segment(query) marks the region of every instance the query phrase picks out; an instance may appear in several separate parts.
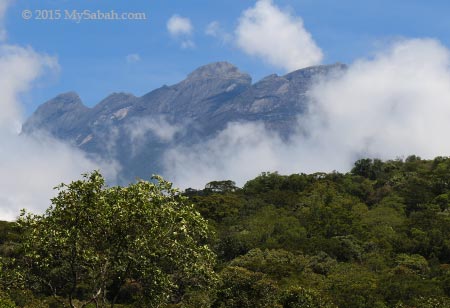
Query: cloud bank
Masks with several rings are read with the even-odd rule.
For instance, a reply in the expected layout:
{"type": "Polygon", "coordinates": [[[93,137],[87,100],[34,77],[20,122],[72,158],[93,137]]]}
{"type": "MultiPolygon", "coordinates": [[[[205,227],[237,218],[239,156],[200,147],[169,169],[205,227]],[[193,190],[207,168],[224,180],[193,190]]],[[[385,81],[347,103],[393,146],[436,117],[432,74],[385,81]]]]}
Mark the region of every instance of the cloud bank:
{"type": "Polygon", "coordinates": [[[310,34],[305,28],[302,19],[297,16],[292,16],[289,12],[285,12],[273,4],[271,0],[259,0],[254,7],[250,8],[243,12],[235,31],[236,43],[239,48],[249,55],[258,57],[267,63],[277,68],[287,71],[291,71],[320,63],[323,57],[322,51],[316,44],[310,34]]]}
{"type": "Polygon", "coordinates": [[[373,58],[360,60],[354,63],[343,77],[323,81],[312,88],[310,95],[312,103],[306,119],[311,134],[310,139],[320,141],[323,145],[332,143],[332,149],[342,157],[361,154],[386,158],[414,154],[430,158],[439,155],[450,155],[450,143],[445,139],[450,127],[450,50],[435,40],[426,39],[401,40],[380,53],[373,58]]]}
{"type": "Polygon", "coordinates": [[[210,180],[233,179],[240,185],[264,171],[278,171],[282,173],[329,171],[348,171],[356,159],[364,157],[375,157],[385,159],[392,159],[413,154],[427,158],[450,155],[450,143],[447,136],[450,129],[450,50],[437,41],[429,39],[401,40],[380,51],[373,57],[355,61],[345,72],[319,81],[312,86],[308,94],[309,110],[298,119],[297,132],[288,141],[284,141],[274,132],[269,131],[260,123],[232,123],[214,138],[189,148],[174,148],[169,151],[165,163],[167,176],[179,186],[201,188],[210,180]]]}

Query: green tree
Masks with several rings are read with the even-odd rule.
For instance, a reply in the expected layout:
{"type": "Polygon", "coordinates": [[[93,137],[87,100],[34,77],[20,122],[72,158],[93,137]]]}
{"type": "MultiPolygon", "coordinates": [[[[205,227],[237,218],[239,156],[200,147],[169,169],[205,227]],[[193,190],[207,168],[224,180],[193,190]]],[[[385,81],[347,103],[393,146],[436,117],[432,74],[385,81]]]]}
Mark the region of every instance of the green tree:
{"type": "Polygon", "coordinates": [[[0,292],[0,308],[15,308],[16,306],[12,300],[7,295],[2,292],[0,292]]]}
{"type": "Polygon", "coordinates": [[[263,273],[250,271],[244,268],[232,266],[228,266],[220,274],[221,280],[222,282],[217,293],[217,299],[213,306],[215,308],[272,308],[277,307],[278,288],[275,282],[267,278],[263,273]]]}
{"type": "Polygon", "coordinates": [[[316,291],[297,286],[293,286],[282,292],[281,299],[280,301],[283,307],[284,308],[332,308],[337,307],[325,299],[316,291]]]}
{"type": "Polygon", "coordinates": [[[235,182],[230,180],[226,180],[224,181],[213,181],[206,184],[205,187],[204,191],[209,192],[220,193],[229,192],[233,192],[237,190],[238,188],[235,182]]]}
{"type": "Polygon", "coordinates": [[[91,303],[95,303],[96,307],[114,306],[123,288],[131,284],[137,285],[134,297],[144,307],[158,307],[162,304],[171,301],[179,301],[185,293],[197,289],[209,289],[214,278],[213,269],[214,255],[205,243],[209,234],[206,222],[170,183],[159,177],[154,178],[155,182],[140,181],[127,187],[106,187],[102,176],[98,171],[84,175],[84,179],[67,184],[62,184],[58,187],[59,193],[52,201],[52,205],[42,216],[23,213],[19,221],[24,231],[23,247],[24,253],[24,265],[27,270],[28,286],[38,291],[50,292],[56,299],[59,295],[67,299],[70,307],[85,307],[91,303]]]}

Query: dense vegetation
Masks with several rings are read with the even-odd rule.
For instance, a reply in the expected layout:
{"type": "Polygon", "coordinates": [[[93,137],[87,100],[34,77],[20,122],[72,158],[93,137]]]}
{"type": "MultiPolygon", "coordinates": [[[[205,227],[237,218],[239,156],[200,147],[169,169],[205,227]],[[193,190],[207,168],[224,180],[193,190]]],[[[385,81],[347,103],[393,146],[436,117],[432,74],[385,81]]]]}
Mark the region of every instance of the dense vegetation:
{"type": "MultiPolygon", "coordinates": [[[[231,181],[210,182],[200,191],[189,189],[181,196],[171,189],[169,184],[159,179],[159,184],[144,183],[136,193],[129,192],[130,188],[96,188],[106,192],[95,204],[106,198],[104,205],[94,210],[89,206],[97,192],[74,204],[69,197],[61,194],[53,202],[53,209],[43,216],[23,216],[19,223],[4,223],[0,225],[1,284],[0,307],[62,307],[61,302],[72,296],[74,305],[79,305],[103,285],[104,302],[124,307],[283,307],[287,308],[310,307],[450,307],[450,158],[442,157],[426,161],[412,155],[404,160],[383,161],[367,159],[357,161],[352,171],[346,174],[336,173],[296,174],[285,176],[274,173],[264,173],[239,188],[231,181]],[[77,219],[75,231],[91,230],[80,247],[91,252],[82,258],[79,284],[71,296],[70,288],[54,295],[39,281],[51,278],[70,283],[61,260],[71,260],[66,250],[53,259],[44,255],[58,251],[51,242],[54,226],[63,231],[81,203],[85,205],[83,219],[77,219]],[[140,257],[144,256],[132,265],[136,269],[124,276],[124,266],[112,267],[100,284],[93,277],[100,277],[99,264],[111,264],[116,252],[118,260],[127,260],[140,257]],[[108,214],[117,202],[131,206],[133,212],[141,207],[133,207],[136,198],[149,206],[152,211],[134,216],[124,208],[122,221],[108,214]],[[155,205],[143,193],[149,189],[159,196],[155,205]],[[174,229],[187,230],[188,236],[173,236],[174,229]],[[167,203],[173,205],[167,215],[158,214],[167,203]],[[170,243],[178,243],[178,253],[172,253],[170,243]],[[133,249],[134,245],[143,241],[145,249],[133,249]],[[67,217],[56,224],[49,217],[67,217]],[[169,234],[167,245],[156,245],[169,234]],[[108,241],[102,242],[102,232],[106,232],[108,241]],[[67,204],[75,205],[67,213],[67,204]],[[148,266],[153,272],[141,271],[148,266]],[[179,227],[182,220],[185,228],[179,227]]],[[[91,307],[101,306],[100,300],[90,302],[91,307]]],[[[73,238],[63,236],[64,245],[73,238]]],[[[80,185],[93,182],[86,178],[80,185]]]]}

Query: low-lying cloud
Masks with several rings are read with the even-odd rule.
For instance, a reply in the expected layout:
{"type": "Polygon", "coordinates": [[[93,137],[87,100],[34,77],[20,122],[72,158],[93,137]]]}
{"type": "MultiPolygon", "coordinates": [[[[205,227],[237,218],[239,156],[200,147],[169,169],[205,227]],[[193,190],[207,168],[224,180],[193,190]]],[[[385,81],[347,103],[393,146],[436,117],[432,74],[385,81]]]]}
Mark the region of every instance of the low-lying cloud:
{"type": "Polygon", "coordinates": [[[327,171],[348,171],[356,159],[364,157],[376,157],[384,159],[392,159],[413,154],[427,158],[450,155],[450,144],[447,137],[450,127],[450,50],[437,41],[430,39],[413,39],[399,41],[380,51],[373,57],[356,61],[340,74],[322,79],[312,86],[308,94],[309,108],[298,120],[297,132],[286,142],[275,133],[268,130],[261,123],[232,123],[214,138],[192,147],[172,148],[166,158],[166,176],[182,187],[201,187],[210,180],[233,179],[240,185],[264,171],[278,171],[283,173],[327,171]]]}
{"type": "Polygon", "coordinates": [[[241,184],[246,180],[253,177],[262,171],[273,170],[288,171],[294,169],[295,162],[291,162],[288,169],[283,168],[288,165],[282,161],[288,157],[287,153],[284,153],[287,145],[277,135],[266,130],[262,123],[231,123],[214,138],[190,147],[185,146],[175,147],[169,150],[165,156],[165,175],[179,186],[185,188],[190,187],[201,188],[208,182],[213,180],[232,179],[241,184]]]}
{"type": "Polygon", "coordinates": [[[237,46],[249,55],[258,57],[270,65],[287,71],[291,71],[313,65],[320,64],[324,54],[314,41],[311,35],[305,28],[302,19],[282,10],[273,4],[271,0],[258,0],[254,7],[250,8],[243,12],[235,32],[237,46]]]}
{"type": "Polygon", "coordinates": [[[163,143],[167,143],[173,140],[174,136],[183,129],[181,125],[176,125],[172,124],[163,116],[152,116],[148,117],[138,118],[132,121],[125,126],[125,129],[131,141],[132,146],[131,151],[133,156],[143,148],[141,147],[146,146],[145,140],[148,140],[149,135],[153,136],[151,139],[155,138],[159,141],[163,143]]]}

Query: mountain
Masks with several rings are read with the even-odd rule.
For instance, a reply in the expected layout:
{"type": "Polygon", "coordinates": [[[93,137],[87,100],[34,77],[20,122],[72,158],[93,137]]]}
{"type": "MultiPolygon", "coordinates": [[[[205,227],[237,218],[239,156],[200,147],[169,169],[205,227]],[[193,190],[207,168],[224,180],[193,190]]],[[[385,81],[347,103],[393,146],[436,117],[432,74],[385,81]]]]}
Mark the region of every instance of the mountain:
{"type": "Polygon", "coordinates": [[[306,94],[309,87],[316,79],[345,69],[346,65],[340,64],[317,66],[301,69],[282,76],[272,74],[253,84],[250,75],[242,72],[232,64],[225,62],[217,62],[200,67],[188,75],[186,79],[172,86],[164,86],[139,97],[126,93],[113,93],[91,108],[84,105],[78,95],[73,92],[61,94],[41,105],[22,126],[22,133],[31,134],[37,131],[45,131],[57,138],[70,143],[88,153],[104,158],[117,160],[123,167],[122,180],[131,180],[137,177],[147,178],[150,174],[162,172],[162,154],[174,144],[191,145],[212,137],[232,122],[257,121],[263,122],[267,128],[277,131],[281,136],[286,137],[291,133],[298,115],[305,111],[307,104],[306,94]]]}

